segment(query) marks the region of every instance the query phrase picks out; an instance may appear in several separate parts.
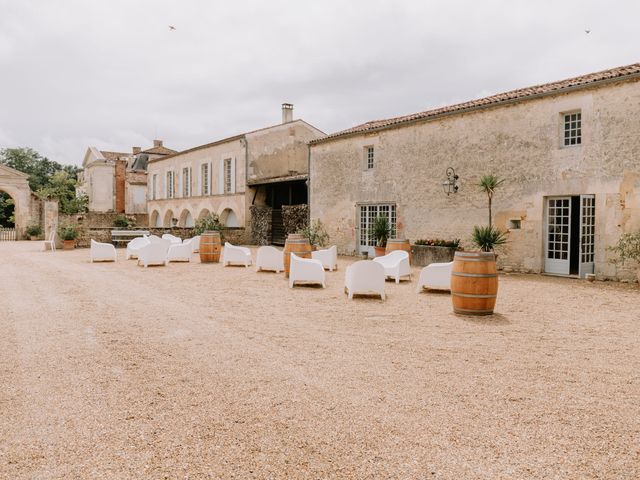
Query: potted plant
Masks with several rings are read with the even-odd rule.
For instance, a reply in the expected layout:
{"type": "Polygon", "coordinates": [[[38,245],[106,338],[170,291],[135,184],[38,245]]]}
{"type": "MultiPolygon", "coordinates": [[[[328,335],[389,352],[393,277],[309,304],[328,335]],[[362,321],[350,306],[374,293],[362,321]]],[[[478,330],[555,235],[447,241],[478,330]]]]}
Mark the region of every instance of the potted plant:
{"type": "Polygon", "coordinates": [[[375,253],[376,257],[383,256],[385,255],[385,252],[387,241],[391,234],[391,229],[388,217],[383,216],[379,216],[375,218],[375,219],[373,224],[371,228],[370,235],[376,240],[375,253]]]}
{"type": "Polygon", "coordinates": [[[30,238],[31,241],[38,240],[38,239],[42,233],[42,229],[40,225],[38,224],[34,224],[29,226],[28,226],[26,230],[27,234],[30,238]]]}
{"type": "Polygon", "coordinates": [[[113,225],[114,227],[122,229],[127,229],[131,227],[132,226],[130,221],[125,214],[119,214],[114,218],[113,225]]]}
{"type": "Polygon", "coordinates": [[[314,250],[325,247],[328,243],[330,238],[324,226],[320,220],[316,220],[309,225],[301,229],[298,233],[302,234],[307,239],[314,250]]]}
{"type": "Polygon", "coordinates": [[[79,233],[76,227],[72,225],[68,225],[59,228],[58,233],[63,242],[63,250],[70,250],[75,248],[75,241],[78,237],[79,233]]]}
{"type": "Polygon", "coordinates": [[[492,201],[495,191],[504,181],[504,179],[501,179],[495,175],[491,174],[482,176],[480,180],[478,185],[483,192],[487,195],[488,199],[489,221],[489,227],[493,226],[492,225],[492,201]]]}
{"type": "Polygon", "coordinates": [[[608,247],[608,250],[617,254],[617,257],[611,260],[612,263],[624,265],[626,261],[630,260],[636,263],[636,275],[639,283],[640,281],[640,231],[633,233],[627,233],[622,235],[619,239],[616,245],[608,247]]]}
{"type": "Polygon", "coordinates": [[[474,226],[472,234],[472,243],[478,247],[483,252],[494,252],[495,247],[507,243],[507,238],[505,233],[492,226],[474,226]]]}

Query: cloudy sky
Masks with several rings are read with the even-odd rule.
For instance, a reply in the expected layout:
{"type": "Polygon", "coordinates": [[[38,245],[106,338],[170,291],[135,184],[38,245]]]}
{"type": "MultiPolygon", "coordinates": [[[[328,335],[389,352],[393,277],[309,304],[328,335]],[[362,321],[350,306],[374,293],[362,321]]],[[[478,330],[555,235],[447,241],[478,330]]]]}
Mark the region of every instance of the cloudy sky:
{"type": "Polygon", "coordinates": [[[126,152],[133,146],[149,147],[154,138],[162,138],[167,146],[178,150],[280,122],[280,103],[295,103],[294,117],[304,119],[328,133],[371,120],[406,114],[520,87],[551,81],[640,61],[640,1],[540,1],[314,0],[236,0],[232,1],[178,0],[0,0],[0,147],[30,146],[57,162],[80,164],[87,146],[126,152]]]}

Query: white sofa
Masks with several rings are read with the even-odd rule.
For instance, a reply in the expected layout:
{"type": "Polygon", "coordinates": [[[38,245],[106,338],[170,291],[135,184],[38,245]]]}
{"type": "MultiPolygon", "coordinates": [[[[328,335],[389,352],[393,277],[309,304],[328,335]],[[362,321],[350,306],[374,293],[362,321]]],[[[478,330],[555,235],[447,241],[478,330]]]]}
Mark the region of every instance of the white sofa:
{"type": "Polygon", "coordinates": [[[221,262],[223,266],[234,264],[239,264],[248,267],[252,264],[251,252],[249,248],[237,246],[233,245],[226,241],[222,253],[222,257],[221,262]]]}
{"type": "Polygon", "coordinates": [[[380,263],[368,260],[362,260],[349,265],[346,270],[345,277],[345,292],[348,293],[348,298],[352,299],[354,294],[369,295],[380,295],[381,299],[385,301],[385,273],[384,268],[380,263]]]}
{"type": "Polygon", "coordinates": [[[272,246],[262,246],[257,249],[256,266],[256,271],[266,270],[278,272],[284,271],[284,264],[282,251],[272,246]]]}
{"type": "Polygon", "coordinates": [[[126,259],[128,260],[132,258],[137,258],[138,254],[140,248],[150,243],[150,239],[146,236],[142,236],[144,237],[139,237],[135,238],[128,242],[126,249],[126,259]]]}
{"type": "Polygon", "coordinates": [[[171,234],[163,234],[161,238],[165,240],[169,240],[172,244],[178,244],[182,243],[182,239],[171,234]]]}
{"type": "Polygon", "coordinates": [[[138,264],[142,264],[145,268],[151,265],[167,265],[167,256],[169,248],[171,244],[169,240],[156,240],[149,243],[141,248],[138,253],[138,264]]]}
{"type": "Polygon", "coordinates": [[[384,268],[386,277],[391,277],[395,279],[396,283],[399,283],[401,278],[405,276],[411,276],[411,268],[409,262],[409,256],[408,252],[400,250],[390,252],[389,254],[380,257],[376,257],[373,261],[381,264],[384,268]]]}
{"type": "Polygon", "coordinates": [[[301,282],[313,284],[321,284],[323,288],[326,288],[324,268],[321,261],[313,259],[307,259],[299,257],[291,252],[290,258],[289,287],[292,288],[296,282],[301,282]]]}
{"type": "Polygon", "coordinates": [[[167,255],[167,261],[170,262],[190,262],[193,253],[193,249],[192,240],[186,240],[180,244],[172,243],[169,247],[167,255]]]}
{"type": "Polygon", "coordinates": [[[91,239],[90,250],[90,260],[92,263],[98,261],[111,261],[115,262],[117,257],[116,250],[112,244],[99,242],[91,239]]]}
{"type": "Polygon", "coordinates": [[[423,288],[439,290],[450,290],[451,284],[451,275],[453,266],[453,262],[448,262],[446,263],[433,263],[425,267],[421,270],[418,282],[417,292],[421,292],[423,288]]]}
{"type": "Polygon", "coordinates": [[[312,258],[319,260],[322,262],[324,268],[332,271],[337,268],[337,248],[335,245],[326,249],[318,250],[312,252],[312,258]]]}

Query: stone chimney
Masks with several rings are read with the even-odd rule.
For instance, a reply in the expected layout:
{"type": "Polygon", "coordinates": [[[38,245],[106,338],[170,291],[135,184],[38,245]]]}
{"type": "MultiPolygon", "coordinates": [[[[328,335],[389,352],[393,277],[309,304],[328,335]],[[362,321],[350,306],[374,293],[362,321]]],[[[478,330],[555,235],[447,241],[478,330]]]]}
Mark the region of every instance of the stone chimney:
{"type": "Polygon", "coordinates": [[[136,146],[132,147],[133,156],[134,155],[136,155],[140,153],[141,151],[141,147],[137,147],[136,146]]]}
{"type": "Polygon", "coordinates": [[[282,103],[282,122],[283,124],[288,123],[293,121],[293,104],[286,103],[282,103]]]}
{"type": "Polygon", "coordinates": [[[162,147],[163,145],[163,141],[158,139],[155,139],[154,141],[153,139],[154,147],[162,147]]]}

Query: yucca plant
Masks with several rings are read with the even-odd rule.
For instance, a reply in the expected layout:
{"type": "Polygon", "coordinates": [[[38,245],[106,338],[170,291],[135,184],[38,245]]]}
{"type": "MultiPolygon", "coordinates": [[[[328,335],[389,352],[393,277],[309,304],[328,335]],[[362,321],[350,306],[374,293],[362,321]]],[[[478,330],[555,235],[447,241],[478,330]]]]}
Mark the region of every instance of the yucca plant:
{"type": "Polygon", "coordinates": [[[492,252],[496,246],[505,244],[507,240],[505,233],[492,226],[474,226],[472,234],[472,243],[485,252],[492,252]]]}
{"type": "Polygon", "coordinates": [[[498,176],[491,174],[482,176],[478,184],[482,191],[486,194],[488,198],[489,220],[489,227],[493,226],[492,225],[492,201],[495,191],[504,181],[504,179],[500,179],[498,176]]]}
{"type": "Polygon", "coordinates": [[[376,217],[370,230],[370,236],[376,239],[377,247],[386,247],[387,240],[391,234],[391,228],[390,223],[388,217],[383,216],[376,217]]]}

